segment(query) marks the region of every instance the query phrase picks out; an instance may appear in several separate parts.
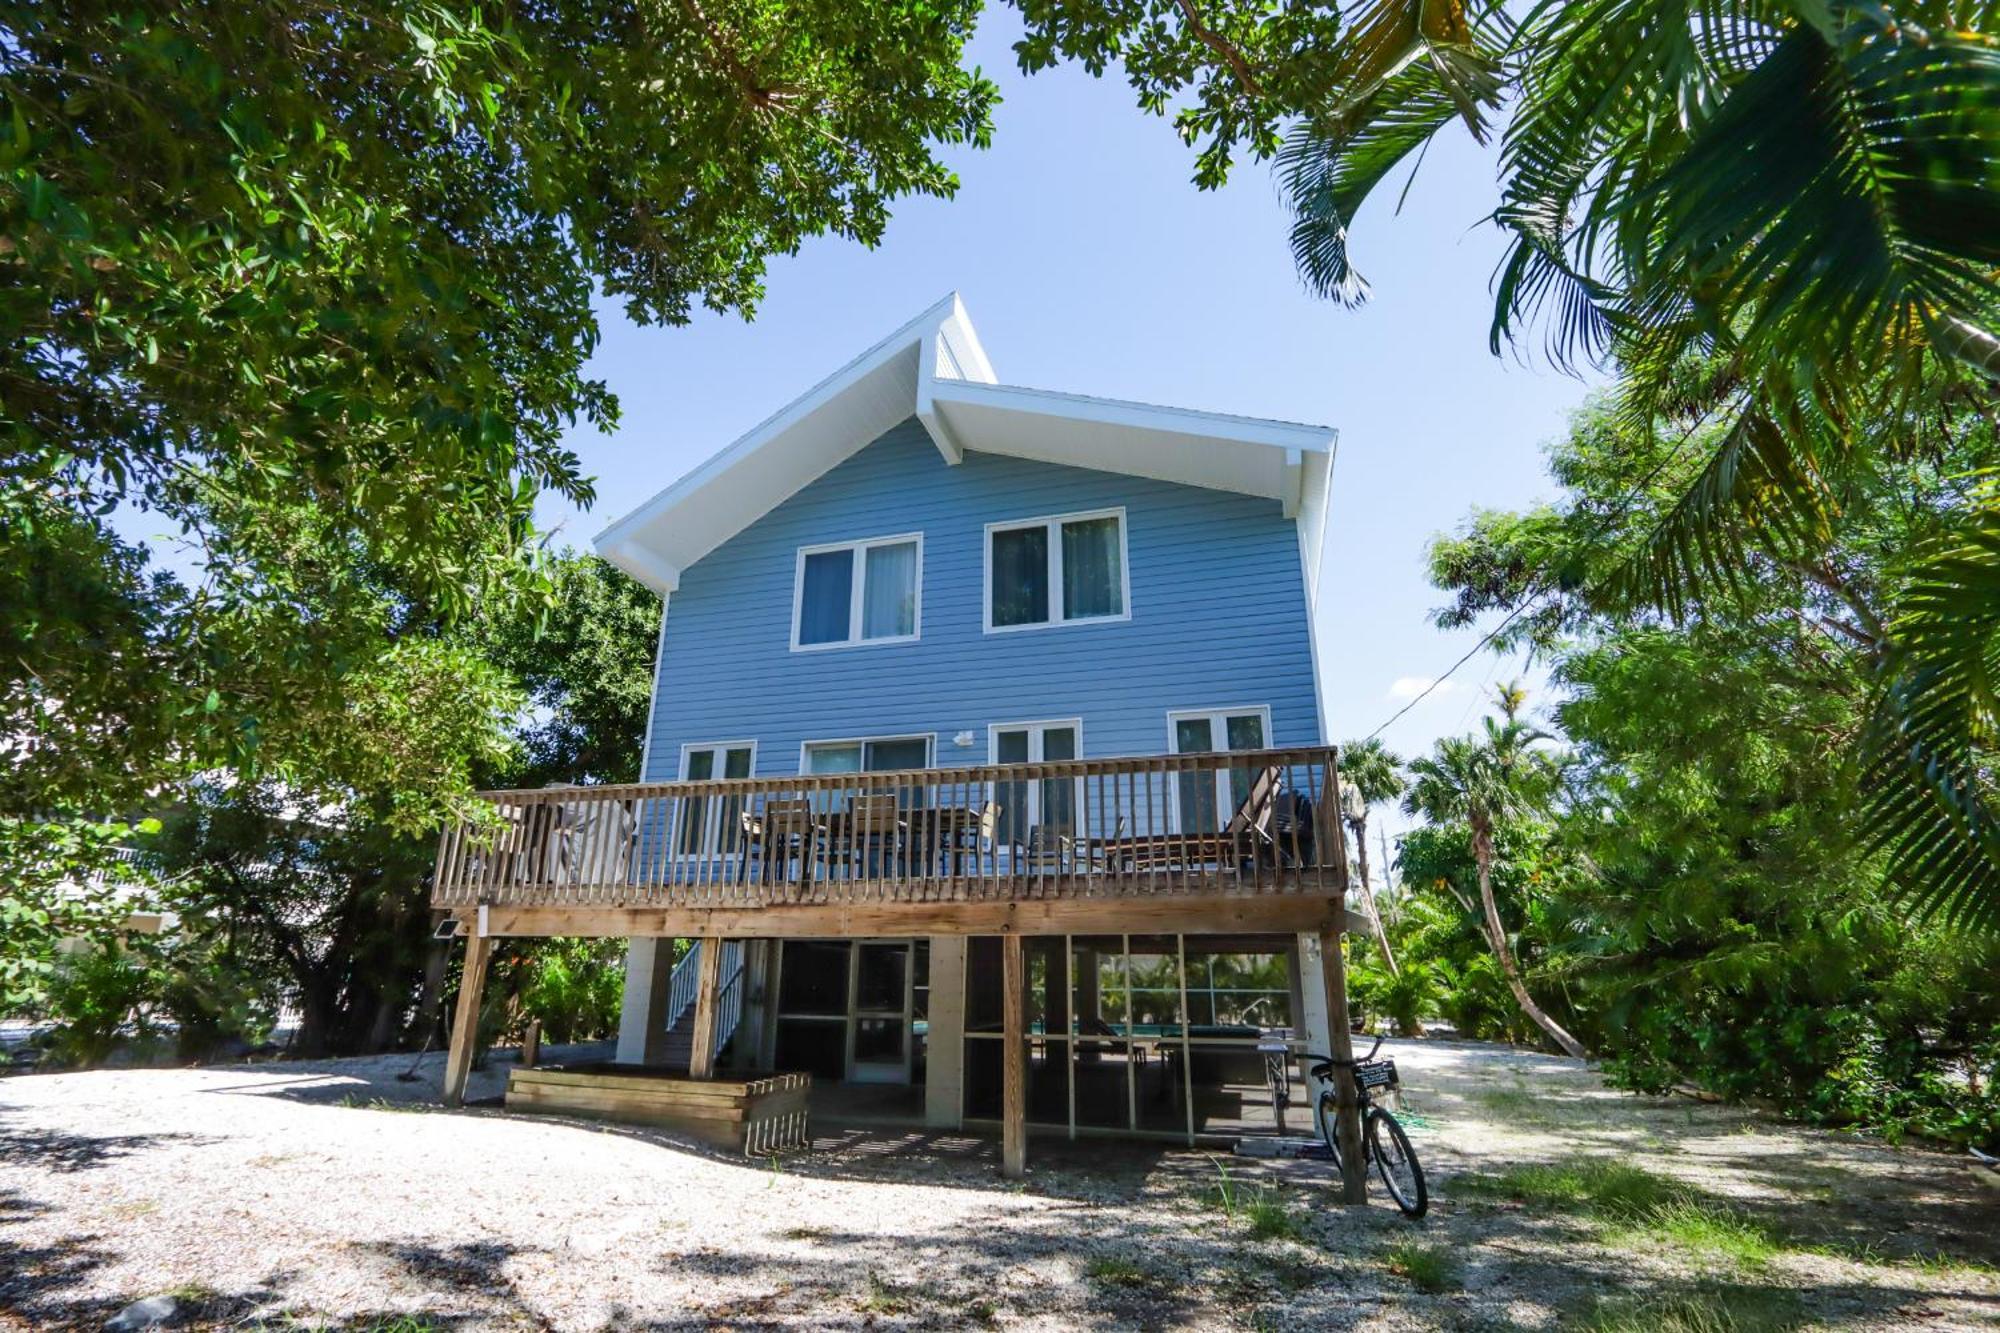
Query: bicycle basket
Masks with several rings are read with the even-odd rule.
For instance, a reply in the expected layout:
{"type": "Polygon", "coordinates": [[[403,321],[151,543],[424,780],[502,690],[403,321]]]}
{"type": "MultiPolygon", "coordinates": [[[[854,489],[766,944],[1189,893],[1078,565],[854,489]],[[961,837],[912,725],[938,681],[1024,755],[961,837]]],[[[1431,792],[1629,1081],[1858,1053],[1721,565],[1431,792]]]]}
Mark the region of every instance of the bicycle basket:
{"type": "Polygon", "coordinates": [[[1356,1068],[1357,1081],[1360,1086],[1371,1089],[1400,1087],[1399,1079],[1395,1064],[1391,1058],[1358,1064],[1356,1068]]]}

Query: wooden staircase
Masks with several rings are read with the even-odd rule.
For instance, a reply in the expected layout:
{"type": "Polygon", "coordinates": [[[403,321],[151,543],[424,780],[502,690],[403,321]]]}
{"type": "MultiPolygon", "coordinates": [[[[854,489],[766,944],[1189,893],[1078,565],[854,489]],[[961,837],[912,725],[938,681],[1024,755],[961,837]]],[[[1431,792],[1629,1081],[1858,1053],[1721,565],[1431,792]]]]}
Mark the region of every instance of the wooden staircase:
{"type": "MultiPolygon", "coordinates": [[[[690,1070],[695,1019],[695,996],[698,988],[701,952],[705,942],[695,939],[686,955],[676,963],[670,982],[667,1012],[667,1034],[662,1049],[661,1068],[684,1073],[690,1070]]],[[[717,998],[716,1037],[718,1058],[728,1052],[743,1011],[744,969],[744,942],[732,940],[722,942],[723,953],[720,985],[717,998]]]]}

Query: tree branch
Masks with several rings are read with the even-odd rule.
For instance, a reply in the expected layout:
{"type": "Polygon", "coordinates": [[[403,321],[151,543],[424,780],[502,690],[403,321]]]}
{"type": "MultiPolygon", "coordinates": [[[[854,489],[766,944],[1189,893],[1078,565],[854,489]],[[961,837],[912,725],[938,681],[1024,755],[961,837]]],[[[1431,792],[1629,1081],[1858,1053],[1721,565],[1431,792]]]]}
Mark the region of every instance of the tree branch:
{"type": "Polygon", "coordinates": [[[1247,59],[1233,44],[1205,25],[1191,0],[1175,0],[1183,15],[1189,32],[1223,59],[1246,90],[1255,96],[1262,97],[1264,93],[1260,82],[1253,73],[1247,59]]]}

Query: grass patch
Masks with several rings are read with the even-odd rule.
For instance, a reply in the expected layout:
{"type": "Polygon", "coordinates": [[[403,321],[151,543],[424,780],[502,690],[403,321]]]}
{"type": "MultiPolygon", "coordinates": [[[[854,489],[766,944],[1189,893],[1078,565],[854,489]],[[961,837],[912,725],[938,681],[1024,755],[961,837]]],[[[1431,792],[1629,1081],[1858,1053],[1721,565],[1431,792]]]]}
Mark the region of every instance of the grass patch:
{"type": "Polygon", "coordinates": [[[357,1094],[349,1093],[340,1098],[335,1104],[345,1109],[364,1109],[390,1112],[413,1113],[428,1113],[439,1108],[420,1102],[400,1102],[380,1097],[364,1098],[357,1094]]]}
{"type": "Polygon", "coordinates": [[[1517,1167],[1499,1173],[1463,1176],[1454,1182],[1454,1190],[1471,1196],[1505,1199],[1548,1211],[1589,1212],[1613,1216],[1630,1217],[1692,1200],[1691,1192],[1684,1186],[1630,1164],[1601,1160],[1517,1167]]]}
{"type": "Polygon", "coordinates": [[[826,1238],[831,1234],[826,1228],[812,1225],[800,1225],[788,1228],[778,1233],[781,1239],[798,1242],[817,1242],[826,1238]]]}
{"type": "Polygon", "coordinates": [[[920,1290],[891,1282],[874,1273],[869,1273],[867,1290],[856,1302],[858,1309],[868,1313],[887,1316],[896,1316],[910,1313],[921,1294],[920,1290]]]}
{"type": "Polygon", "coordinates": [[[1911,1255],[1897,1267],[1909,1267],[1929,1277],[2000,1277],[2000,1269],[1976,1259],[1967,1259],[1962,1255],[1949,1255],[1939,1248],[1924,1255],[1911,1255]]]}
{"type": "Polygon", "coordinates": [[[1483,1107],[1503,1118],[1518,1121],[1531,1121],[1545,1118],[1546,1107],[1543,1099],[1523,1087],[1484,1090],[1473,1094],[1473,1099],[1483,1107]]]}
{"type": "Polygon", "coordinates": [[[1153,1278],[1142,1266],[1130,1260],[1116,1256],[1099,1256],[1091,1260],[1086,1267],[1086,1277],[1098,1285],[1131,1289],[1142,1288],[1152,1285],[1153,1278]]]}
{"type": "Polygon", "coordinates": [[[1567,1164],[1526,1166],[1491,1175],[1466,1177],[1456,1182],[1457,1189],[1475,1196],[1508,1199],[1538,1210],[1585,1215],[1611,1226],[1606,1242],[1613,1245],[1645,1242],[1750,1269],[1763,1268],[1782,1253],[1810,1248],[1735,1210],[1705,1200],[1690,1187],[1630,1164],[1611,1161],[1585,1161],[1567,1164]]]}
{"type": "Polygon", "coordinates": [[[1436,1294],[1455,1289],[1459,1286],[1459,1272],[1455,1258],[1444,1245],[1405,1240],[1392,1244],[1384,1253],[1385,1265],[1390,1272],[1408,1281],[1419,1291],[1436,1294]]]}
{"type": "Polygon", "coordinates": [[[1667,1246],[1730,1262],[1742,1268],[1759,1269],[1790,1247],[1763,1226],[1734,1212],[1683,1200],[1653,1209],[1623,1225],[1615,1235],[1641,1237],[1667,1246]]]}
{"type": "Polygon", "coordinates": [[[1589,1333],[1776,1333],[1800,1327],[1804,1321],[1795,1297],[1784,1291],[1753,1288],[1738,1288],[1720,1292],[1683,1293],[1671,1296],[1612,1301],[1600,1304],[1582,1327],[1589,1333]]]}
{"type": "Polygon", "coordinates": [[[444,1326],[426,1316],[406,1315],[389,1320],[366,1325],[361,1333],[442,1333],[444,1326]]]}
{"type": "Polygon", "coordinates": [[[1303,1227],[1300,1219],[1276,1190],[1261,1190],[1243,1206],[1243,1215],[1254,1238],[1261,1240],[1299,1240],[1303,1238],[1303,1227]]]}

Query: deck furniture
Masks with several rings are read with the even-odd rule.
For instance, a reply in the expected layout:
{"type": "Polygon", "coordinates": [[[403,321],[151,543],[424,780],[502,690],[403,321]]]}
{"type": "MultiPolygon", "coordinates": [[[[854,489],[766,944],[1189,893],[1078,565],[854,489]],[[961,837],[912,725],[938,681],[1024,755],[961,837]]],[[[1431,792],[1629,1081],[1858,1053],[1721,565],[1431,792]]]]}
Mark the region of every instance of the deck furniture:
{"type": "Polygon", "coordinates": [[[761,812],[754,816],[747,810],[743,813],[744,831],[756,846],[763,881],[794,878],[791,868],[795,862],[798,867],[797,878],[804,881],[812,880],[815,867],[824,863],[828,853],[828,839],[823,820],[808,798],[770,798],[764,802],[761,812]]]}

